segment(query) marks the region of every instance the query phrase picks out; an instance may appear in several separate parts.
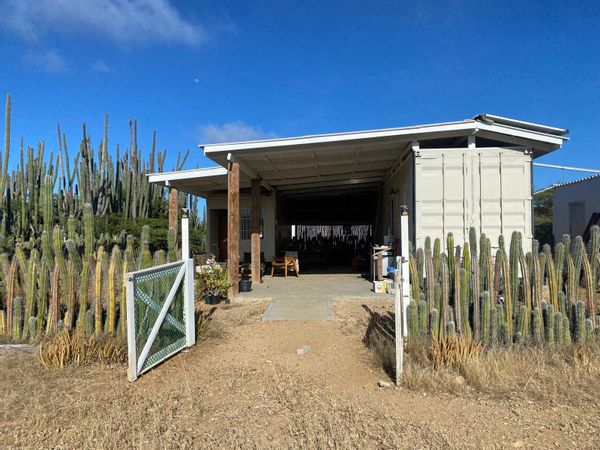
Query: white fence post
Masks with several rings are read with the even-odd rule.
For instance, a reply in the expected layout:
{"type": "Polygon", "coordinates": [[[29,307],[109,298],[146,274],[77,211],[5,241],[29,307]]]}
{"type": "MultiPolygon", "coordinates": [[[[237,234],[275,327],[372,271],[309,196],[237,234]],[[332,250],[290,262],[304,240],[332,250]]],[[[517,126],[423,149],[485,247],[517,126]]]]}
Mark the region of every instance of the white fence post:
{"type": "Polygon", "coordinates": [[[402,261],[401,279],[402,287],[402,295],[403,319],[402,323],[403,327],[403,335],[405,338],[408,334],[407,311],[410,302],[409,267],[409,232],[408,228],[409,220],[409,215],[408,207],[403,204],[400,208],[401,255],[402,261]]]}
{"type": "Polygon", "coordinates": [[[402,257],[396,257],[397,265],[397,269],[394,274],[394,301],[395,323],[395,353],[396,357],[395,372],[395,379],[396,385],[400,385],[403,371],[403,354],[404,342],[402,328],[403,315],[402,300],[402,284],[401,279],[403,278],[401,274],[402,268],[402,257]]]}
{"type": "Polygon", "coordinates": [[[194,260],[189,258],[186,262],[186,272],[183,289],[184,297],[184,317],[186,332],[186,345],[191,348],[195,343],[195,303],[194,280],[194,260]]]}
{"type": "Polygon", "coordinates": [[[127,311],[126,314],[127,328],[128,356],[129,363],[128,372],[128,377],[129,381],[135,381],[138,376],[137,368],[136,345],[135,320],[134,293],[135,286],[134,277],[129,273],[124,274],[124,279],[126,290],[126,307],[127,311]]]}
{"type": "Polygon", "coordinates": [[[189,236],[189,213],[188,208],[182,208],[181,231],[181,235],[182,249],[181,254],[182,254],[181,258],[184,262],[190,257],[189,236]]]}

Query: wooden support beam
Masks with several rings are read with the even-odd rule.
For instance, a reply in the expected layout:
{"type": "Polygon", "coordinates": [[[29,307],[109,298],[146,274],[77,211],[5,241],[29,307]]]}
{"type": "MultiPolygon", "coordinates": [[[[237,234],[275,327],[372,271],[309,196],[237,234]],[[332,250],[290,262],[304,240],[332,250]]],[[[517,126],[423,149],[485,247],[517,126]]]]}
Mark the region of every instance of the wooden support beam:
{"type": "Polygon", "coordinates": [[[228,275],[232,285],[228,292],[228,297],[231,299],[237,296],[239,292],[239,238],[240,220],[239,197],[239,180],[240,170],[239,163],[235,162],[229,162],[228,167],[228,233],[227,237],[228,259],[228,275]]]}
{"type": "Polygon", "coordinates": [[[260,229],[260,212],[261,194],[260,190],[261,186],[261,182],[260,178],[251,179],[251,201],[252,199],[251,208],[252,227],[251,246],[251,266],[252,282],[261,282],[260,269],[261,260],[260,259],[261,248],[260,229]]]}

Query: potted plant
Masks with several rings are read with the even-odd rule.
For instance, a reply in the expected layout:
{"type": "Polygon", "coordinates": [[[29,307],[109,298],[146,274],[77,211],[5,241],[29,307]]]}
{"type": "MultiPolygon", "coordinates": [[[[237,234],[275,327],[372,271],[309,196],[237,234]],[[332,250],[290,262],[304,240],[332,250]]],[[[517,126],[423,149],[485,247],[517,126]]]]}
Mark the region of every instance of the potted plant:
{"type": "Polygon", "coordinates": [[[214,258],[214,257],[209,259],[205,265],[200,266],[198,270],[203,289],[206,295],[205,300],[207,304],[218,304],[220,297],[224,297],[231,286],[228,276],[227,270],[217,263],[214,258]]]}

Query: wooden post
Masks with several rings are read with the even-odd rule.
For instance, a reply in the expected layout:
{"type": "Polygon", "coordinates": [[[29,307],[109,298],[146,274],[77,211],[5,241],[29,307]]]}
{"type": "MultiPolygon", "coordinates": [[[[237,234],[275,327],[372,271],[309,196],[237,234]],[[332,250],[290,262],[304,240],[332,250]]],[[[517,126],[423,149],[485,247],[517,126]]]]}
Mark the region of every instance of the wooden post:
{"type": "Polygon", "coordinates": [[[228,259],[228,269],[229,279],[232,285],[228,292],[229,299],[236,297],[239,292],[239,230],[240,226],[239,209],[239,163],[231,158],[228,164],[228,233],[227,237],[228,259]]]}
{"type": "Polygon", "coordinates": [[[260,203],[261,201],[260,194],[261,181],[259,177],[251,180],[251,193],[252,203],[251,208],[252,225],[251,248],[251,266],[252,282],[261,282],[260,269],[261,262],[260,260],[261,248],[260,225],[260,203]]]}

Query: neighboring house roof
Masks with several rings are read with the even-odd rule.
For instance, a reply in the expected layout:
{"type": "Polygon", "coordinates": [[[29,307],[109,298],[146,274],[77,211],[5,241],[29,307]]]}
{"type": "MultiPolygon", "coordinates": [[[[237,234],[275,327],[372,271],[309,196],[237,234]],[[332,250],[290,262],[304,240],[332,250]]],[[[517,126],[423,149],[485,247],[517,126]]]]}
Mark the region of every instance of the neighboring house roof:
{"type": "Polygon", "coordinates": [[[588,182],[588,181],[596,179],[600,177],[600,174],[596,174],[594,175],[575,180],[561,183],[558,183],[551,186],[551,188],[556,189],[584,182],[588,182]]]}

